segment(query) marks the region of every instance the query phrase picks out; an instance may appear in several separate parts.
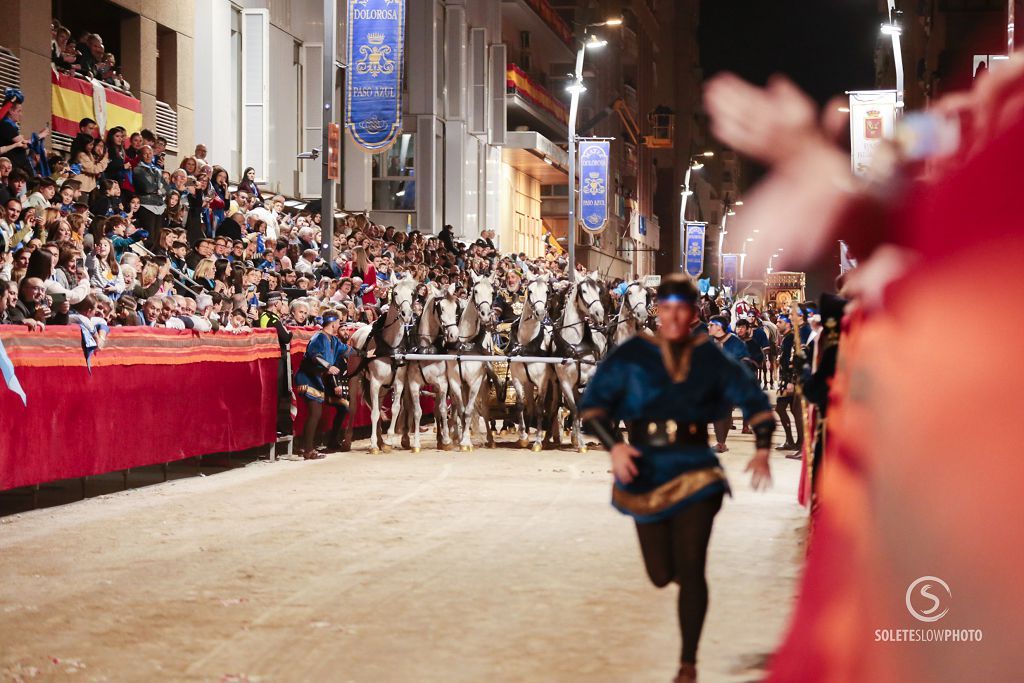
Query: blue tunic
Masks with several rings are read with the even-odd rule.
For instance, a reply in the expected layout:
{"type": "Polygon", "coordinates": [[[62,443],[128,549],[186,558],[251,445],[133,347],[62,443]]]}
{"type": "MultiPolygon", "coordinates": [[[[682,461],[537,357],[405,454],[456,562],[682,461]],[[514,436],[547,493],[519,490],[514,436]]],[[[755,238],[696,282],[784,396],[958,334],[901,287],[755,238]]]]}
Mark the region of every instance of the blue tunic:
{"type": "Polygon", "coordinates": [[[315,334],[310,340],[307,346],[304,357],[295,378],[296,390],[299,396],[321,403],[325,401],[325,387],[322,375],[331,366],[344,367],[343,362],[350,352],[350,348],[337,337],[333,337],[321,331],[315,334]]]}
{"type": "MultiPolygon", "coordinates": [[[[679,424],[705,425],[721,416],[721,405],[738,405],[750,423],[773,419],[769,400],[750,373],[703,335],[693,340],[680,363],[669,357],[668,344],[656,337],[640,335],[624,343],[599,365],[581,400],[580,409],[584,416],[604,413],[613,421],[674,421],[679,424]]],[[[634,460],[638,473],[630,484],[614,483],[612,505],[642,524],[667,519],[689,504],[728,490],[728,485],[718,459],[709,445],[676,445],[664,447],[640,446],[641,456],[634,460]]]]}

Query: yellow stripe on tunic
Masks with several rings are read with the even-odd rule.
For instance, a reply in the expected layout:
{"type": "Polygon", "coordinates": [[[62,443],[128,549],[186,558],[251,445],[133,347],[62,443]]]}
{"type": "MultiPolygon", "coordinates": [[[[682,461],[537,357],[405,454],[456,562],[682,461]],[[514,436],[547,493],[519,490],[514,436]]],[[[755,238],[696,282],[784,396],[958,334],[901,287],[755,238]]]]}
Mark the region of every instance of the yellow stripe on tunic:
{"type": "Polygon", "coordinates": [[[646,493],[632,493],[621,490],[617,487],[613,487],[613,503],[619,508],[637,516],[649,516],[661,512],[714,483],[726,481],[726,475],[721,467],[715,466],[689,471],[646,493]]]}

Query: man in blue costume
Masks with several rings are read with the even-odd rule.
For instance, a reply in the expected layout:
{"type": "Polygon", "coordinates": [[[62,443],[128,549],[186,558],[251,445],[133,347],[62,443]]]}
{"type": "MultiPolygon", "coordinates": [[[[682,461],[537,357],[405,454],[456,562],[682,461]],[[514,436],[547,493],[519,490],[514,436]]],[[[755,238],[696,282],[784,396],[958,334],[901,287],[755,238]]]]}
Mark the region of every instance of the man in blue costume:
{"type": "MultiPolygon", "coordinates": [[[[720,315],[711,317],[708,323],[708,333],[726,355],[741,363],[748,370],[749,353],[745,344],[729,330],[729,319],[720,315]]],[[[734,404],[729,403],[723,406],[721,415],[714,423],[714,432],[716,440],[715,450],[719,453],[729,451],[726,443],[729,432],[733,427],[732,418],[734,404]]]]}
{"type": "Polygon", "coordinates": [[[297,393],[307,404],[307,413],[300,453],[304,459],[319,459],[325,457],[315,449],[316,436],[325,401],[335,403],[341,419],[335,419],[335,425],[339,425],[348,409],[346,403],[339,400],[343,388],[338,379],[349,355],[359,355],[358,350],[348,347],[338,336],[340,325],[340,315],[332,310],[323,314],[322,329],[310,339],[295,379],[297,393]]]}
{"type": "Polygon", "coordinates": [[[696,681],[696,652],[707,608],[708,592],[705,576],[706,552],[714,519],[729,488],[722,468],[708,441],[707,424],[720,416],[722,404],[739,405],[755,434],[757,452],[748,465],[755,490],[771,484],[768,456],[776,421],[769,402],[752,375],[704,335],[693,337],[689,331],[696,313],[697,289],[685,275],[677,274],[665,277],[658,289],[658,320],[661,327],[656,335],[638,335],[615,350],[597,369],[579,405],[587,428],[610,452],[614,477],[612,506],[635,519],[643,557],[650,580],[660,588],[674,581],[679,584],[678,612],[682,638],[682,656],[677,682],[696,681]],[[627,425],[629,444],[616,426],[621,420],[627,425]]]}

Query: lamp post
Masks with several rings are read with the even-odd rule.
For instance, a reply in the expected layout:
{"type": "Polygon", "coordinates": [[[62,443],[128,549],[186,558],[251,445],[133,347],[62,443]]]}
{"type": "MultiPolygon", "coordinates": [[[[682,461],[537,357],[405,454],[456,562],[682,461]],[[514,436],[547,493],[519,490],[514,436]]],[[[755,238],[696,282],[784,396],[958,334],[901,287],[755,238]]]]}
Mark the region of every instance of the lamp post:
{"type": "Polygon", "coordinates": [[[727,233],[727,218],[731,215],[735,215],[735,211],[731,208],[732,204],[728,198],[723,201],[723,212],[720,226],[718,250],[719,280],[719,288],[721,289],[723,285],[724,256],[723,252],[724,248],[724,240],[727,233]]]}
{"type": "MultiPolygon", "coordinates": [[[[894,0],[887,0],[889,22],[881,26],[882,35],[887,35],[891,37],[896,75],[896,89],[897,99],[896,104],[897,110],[903,109],[904,103],[904,71],[901,46],[901,35],[902,31],[899,21],[902,12],[896,9],[894,0]]],[[[901,113],[897,111],[897,117],[901,113]]]]}
{"type": "MultiPolygon", "coordinates": [[[[576,233],[577,199],[576,176],[576,123],[580,95],[587,90],[583,82],[583,64],[586,50],[604,47],[608,43],[592,35],[589,40],[579,41],[573,78],[573,82],[567,89],[571,96],[568,125],[569,197],[567,234],[569,273],[574,272],[576,265],[576,233]]],[[[624,21],[620,18],[613,18],[599,23],[584,25],[582,32],[584,36],[589,28],[604,26],[619,26],[624,21]]]]}
{"type": "Polygon", "coordinates": [[[690,157],[684,181],[679,217],[680,251],[679,272],[685,272],[685,245],[686,237],[685,232],[686,221],[685,214],[688,198],[692,193],[690,186],[691,173],[702,169],[705,165],[698,159],[705,158],[709,158],[714,156],[714,151],[708,151],[690,157]]]}

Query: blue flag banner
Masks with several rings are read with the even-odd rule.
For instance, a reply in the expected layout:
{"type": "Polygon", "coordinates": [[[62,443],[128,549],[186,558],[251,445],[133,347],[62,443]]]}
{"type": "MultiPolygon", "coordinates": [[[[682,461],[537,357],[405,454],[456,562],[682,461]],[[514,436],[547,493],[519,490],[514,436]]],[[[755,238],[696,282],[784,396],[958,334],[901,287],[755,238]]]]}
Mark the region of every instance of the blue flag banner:
{"type": "Polygon", "coordinates": [[[391,145],[402,129],[402,85],[404,57],[405,0],[348,0],[347,24],[348,28],[346,83],[345,127],[356,143],[367,150],[381,150],[391,145]]]}
{"type": "Polygon", "coordinates": [[[598,233],[606,226],[608,218],[608,184],[610,143],[606,140],[584,140],[580,142],[579,153],[580,193],[580,216],[584,228],[591,232],[598,233]]]}
{"type": "Polygon", "coordinates": [[[728,287],[735,293],[739,272],[739,254],[722,254],[722,270],[721,283],[722,287],[728,287]]]}
{"type": "Polygon", "coordinates": [[[704,265],[704,251],[705,245],[706,225],[702,223],[687,223],[685,234],[685,270],[687,274],[694,278],[698,277],[702,274],[704,265]]]}
{"type": "Polygon", "coordinates": [[[20,397],[24,405],[27,405],[27,397],[18,379],[15,374],[15,369],[4,347],[2,340],[0,340],[0,369],[7,385],[10,390],[20,397]]]}

